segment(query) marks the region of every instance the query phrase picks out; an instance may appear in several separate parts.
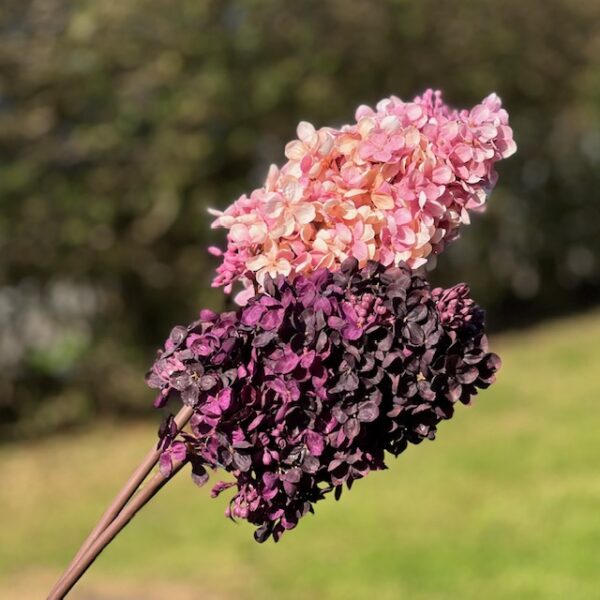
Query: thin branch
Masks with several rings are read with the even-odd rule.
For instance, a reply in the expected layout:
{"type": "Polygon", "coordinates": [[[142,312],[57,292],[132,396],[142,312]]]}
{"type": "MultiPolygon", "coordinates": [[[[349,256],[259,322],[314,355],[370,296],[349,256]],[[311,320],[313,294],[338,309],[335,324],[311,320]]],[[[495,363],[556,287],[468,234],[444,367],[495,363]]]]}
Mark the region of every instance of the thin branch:
{"type": "MultiPolygon", "coordinates": [[[[161,451],[153,447],[148,453],[142,462],[133,473],[124,486],[104,513],[94,528],[90,533],[69,565],[51,592],[57,589],[60,583],[74,568],[93,543],[98,537],[116,518],[130,500],[151,471],[158,462],[161,451]]],[[[175,417],[175,423],[178,430],[181,430],[187,424],[193,413],[193,409],[186,406],[179,411],[175,417]]]]}
{"type": "Polygon", "coordinates": [[[104,549],[131,520],[144,505],[148,503],[163,486],[178,473],[187,461],[185,460],[174,464],[170,476],[164,477],[159,471],[150,480],[109,525],[97,536],[70,571],[61,579],[49,595],[47,600],[62,600],[79,580],[104,549]]]}

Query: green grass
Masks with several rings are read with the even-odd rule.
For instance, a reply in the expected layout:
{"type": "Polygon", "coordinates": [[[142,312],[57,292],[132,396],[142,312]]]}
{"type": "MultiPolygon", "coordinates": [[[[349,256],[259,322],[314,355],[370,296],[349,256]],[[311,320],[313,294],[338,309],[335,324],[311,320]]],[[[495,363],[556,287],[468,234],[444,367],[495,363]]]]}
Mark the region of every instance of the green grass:
{"type": "MultiPolygon", "coordinates": [[[[505,335],[492,341],[505,362],[496,385],[482,394],[472,408],[460,407],[453,421],[441,425],[437,441],[408,449],[386,472],[369,475],[336,503],[332,498],[316,506],[316,515],[307,517],[278,544],[255,544],[250,525],[231,523],[222,516],[227,498],[209,499],[209,488],[197,489],[186,476],[179,476],[137,517],[91,568],[72,598],[133,598],[388,599],[600,599],[600,313],[553,323],[522,334],[505,335]]],[[[0,598],[40,598],[154,438],[154,428],[144,424],[128,428],[101,424],[91,432],[0,449],[2,481],[0,489],[0,598]]]]}

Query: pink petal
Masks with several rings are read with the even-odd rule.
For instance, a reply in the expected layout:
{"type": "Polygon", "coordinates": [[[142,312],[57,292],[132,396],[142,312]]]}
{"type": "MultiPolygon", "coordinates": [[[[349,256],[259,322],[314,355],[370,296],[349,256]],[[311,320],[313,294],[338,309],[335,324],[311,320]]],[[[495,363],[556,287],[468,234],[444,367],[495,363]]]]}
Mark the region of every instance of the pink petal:
{"type": "Polygon", "coordinates": [[[433,170],[432,175],[432,179],[435,183],[444,185],[448,183],[452,180],[453,176],[452,170],[446,165],[441,165],[433,170]]]}

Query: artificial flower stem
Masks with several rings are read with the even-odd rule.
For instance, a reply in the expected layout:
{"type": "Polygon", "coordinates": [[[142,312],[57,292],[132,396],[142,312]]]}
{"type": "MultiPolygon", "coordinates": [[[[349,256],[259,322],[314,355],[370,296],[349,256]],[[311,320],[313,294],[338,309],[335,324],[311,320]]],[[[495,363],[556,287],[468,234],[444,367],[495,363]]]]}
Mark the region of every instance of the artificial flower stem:
{"type": "Polygon", "coordinates": [[[177,474],[186,463],[188,459],[174,463],[170,474],[166,477],[158,471],[123,509],[116,517],[91,543],[83,553],[78,562],[63,577],[51,592],[47,600],[62,600],[79,580],[99,555],[106,547],[131,520],[143,506],[147,504],[165,484],[177,474]]]}
{"type": "MultiPolygon", "coordinates": [[[[81,558],[100,534],[110,525],[123,509],[158,462],[160,455],[160,450],[156,448],[152,448],[142,462],[133,473],[86,539],[73,559],[57,584],[72,571],[81,558]]],[[[184,405],[174,418],[177,429],[180,430],[187,424],[193,413],[193,409],[184,405]]]]}

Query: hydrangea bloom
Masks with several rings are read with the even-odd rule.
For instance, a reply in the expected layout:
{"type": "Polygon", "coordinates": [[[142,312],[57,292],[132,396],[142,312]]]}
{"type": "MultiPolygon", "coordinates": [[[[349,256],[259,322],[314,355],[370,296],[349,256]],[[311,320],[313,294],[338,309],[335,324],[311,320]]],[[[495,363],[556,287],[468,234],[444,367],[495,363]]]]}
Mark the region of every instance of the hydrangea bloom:
{"type": "Polygon", "coordinates": [[[190,433],[177,435],[170,421],[163,426],[161,468],[168,472],[173,460],[185,453],[192,463],[195,481],[203,484],[208,478],[206,468],[222,467],[235,477],[232,483],[219,482],[213,489],[214,497],[229,487],[237,488],[226,515],[242,518],[257,526],[255,537],[260,542],[272,535],[276,541],[331,490],[338,498],[343,488],[374,470],[385,469],[385,452],[397,456],[410,444],[434,438],[439,421],[452,417],[456,401],[467,404],[476,392],[492,383],[500,362],[496,355],[489,353],[483,329],[483,313],[470,298],[467,286],[431,290],[426,280],[404,264],[387,267],[371,260],[361,269],[356,259],[347,259],[336,273],[323,269],[290,281],[281,276],[264,278],[264,290],[236,312],[217,314],[204,310],[196,323],[174,329],[148,376],[149,385],[160,390],[156,405],[163,406],[172,395],[194,408],[190,433]]]}
{"type": "MultiPolygon", "coordinates": [[[[263,187],[241,197],[224,212],[213,211],[216,216],[213,226],[228,229],[226,252],[211,248],[213,253],[223,258],[213,285],[224,286],[230,291],[234,282],[240,281],[247,290],[253,283],[262,286],[267,275],[281,274],[292,278],[324,267],[335,271],[348,256],[356,257],[362,267],[369,260],[375,260],[387,266],[404,260],[412,269],[423,265],[431,254],[439,253],[447,242],[456,237],[460,225],[469,222],[469,211],[482,210],[487,196],[498,179],[493,164],[517,150],[506,113],[496,95],[492,94],[471,110],[454,110],[445,105],[439,91],[429,90],[409,103],[393,96],[378,103],[375,110],[363,105],[356,112],[356,123],[337,129],[325,127],[318,130],[304,121],[297,128],[298,139],[286,144],[285,153],[288,161],[280,170],[273,164],[263,187]]],[[[237,300],[242,304],[253,292],[247,291],[237,300]]]]}

